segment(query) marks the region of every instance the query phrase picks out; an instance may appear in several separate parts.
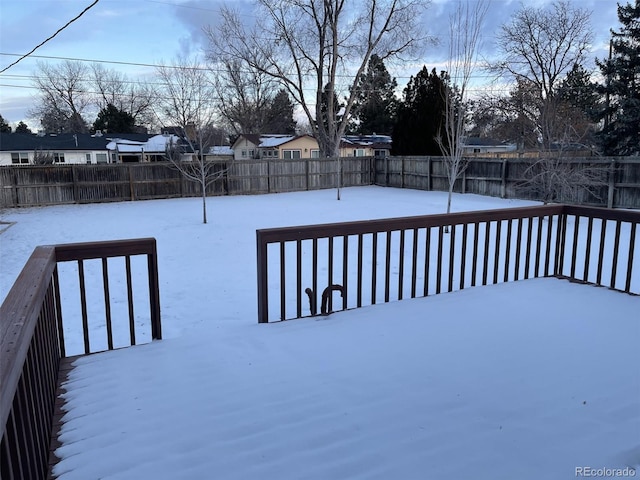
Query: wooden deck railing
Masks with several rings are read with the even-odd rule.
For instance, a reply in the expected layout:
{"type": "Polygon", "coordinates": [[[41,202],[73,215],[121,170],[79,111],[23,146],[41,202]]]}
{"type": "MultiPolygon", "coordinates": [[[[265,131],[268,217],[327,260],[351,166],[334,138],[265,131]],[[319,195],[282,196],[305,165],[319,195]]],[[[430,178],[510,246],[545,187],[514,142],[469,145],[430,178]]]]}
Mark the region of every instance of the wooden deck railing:
{"type": "Polygon", "coordinates": [[[469,286],[484,285],[529,278],[555,276],[601,285],[631,293],[640,293],[640,260],[635,252],[640,212],[558,205],[508,209],[269,229],[257,230],[258,322],[263,323],[331,312],[336,291],[341,294],[341,309],[345,309],[462,289],[469,286]]]}
{"type": "Polygon", "coordinates": [[[127,287],[127,301],[131,328],[130,345],[136,344],[133,326],[134,309],[131,267],[131,256],[146,255],[147,260],[151,332],[152,339],[161,339],[161,331],[156,248],[155,238],[36,247],[0,308],[0,425],[2,429],[0,448],[0,478],[5,479],[36,479],[47,478],[51,430],[60,361],[66,356],[63,312],[58,267],[58,263],[76,261],[78,266],[79,283],[85,354],[94,352],[88,341],[90,324],[87,312],[86,287],[84,273],[84,260],[101,258],[108,349],[113,349],[110,307],[112,299],[109,290],[109,275],[107,267],[107,258],[124,256],[127,287]]]}

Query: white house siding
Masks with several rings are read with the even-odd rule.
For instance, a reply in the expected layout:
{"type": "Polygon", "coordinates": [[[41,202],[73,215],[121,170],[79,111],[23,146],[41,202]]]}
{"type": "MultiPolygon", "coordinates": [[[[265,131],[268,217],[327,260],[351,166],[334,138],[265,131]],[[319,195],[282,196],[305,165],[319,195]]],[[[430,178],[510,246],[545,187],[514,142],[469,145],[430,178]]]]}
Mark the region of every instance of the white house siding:
{"type": "MultiPolygon", "coordinates": [[[[105,150],[101,151],[53,151],[53,150],[46,153],[61,154],[64,156],[64,162],[56,162],[56,164],[94,164],[98,163],[99,155],[103,155],[109,162],[110,155],[109,152],[105,150]]],[[[23,158],[25,155],[28,159],[28,164],[33,165],[34,163],[35,151],[0,151],[0,165],[17,165],[12,161],[12,154],[17,153],[23,158]]],[[[20,162],[18,165],[26,165],[26,163],[20,162]]]]}

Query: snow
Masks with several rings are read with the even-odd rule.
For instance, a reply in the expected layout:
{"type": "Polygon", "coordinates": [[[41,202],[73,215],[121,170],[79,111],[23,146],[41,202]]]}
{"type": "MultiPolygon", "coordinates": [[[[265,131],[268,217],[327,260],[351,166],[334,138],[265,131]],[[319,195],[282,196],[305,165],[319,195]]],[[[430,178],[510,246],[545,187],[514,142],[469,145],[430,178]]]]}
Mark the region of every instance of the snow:
{"type": "MultiPolygon", "coordinates": [[[[575,478],[576,467],[611,468],[640,467],[640,328],[637,297],[556,279],[526,280],[374,306],[319,317],[265,325],[256,323],[255,230],[266,227],[441,213],[447,194],[371,187],[345,188],[338,204],[333,190],[257,196],[208,198],[211,224],[200,224],[199,199],[187,199],[5,210],[0,221],[16,222],[0,234],[0,297],[4,297],[35,245],[152,236],[157,238],[164,341],[78,358],[66,388],[67,409],[55,473],[62,479],[212,478],[229,479],[423,479],[575,478]]],[[[508,201],[471,195],[455,195],[453,211],[527,205],[532,202],[508,201]]],[[[71,349],[81,346],[82,338],[70,341],[71,349]]]]}
{"type": "Polygon", "coordinates": [[[287,143],[296,138],[296,136],[268,135],[264,135],[260,137],[260,148],[273,148],[281,145],[287,143]]]}
{"type": "Polygon", "coordinates": [[[107,144],[107,149],[112,150],[117,150],[123,153],[157,152],[166,152],[166,147],[169,142],[178,143],[179,137],[172,135],[157,135],[150,138],[145,142],[136,141],[124,139],[115,139],[107,144]]]}

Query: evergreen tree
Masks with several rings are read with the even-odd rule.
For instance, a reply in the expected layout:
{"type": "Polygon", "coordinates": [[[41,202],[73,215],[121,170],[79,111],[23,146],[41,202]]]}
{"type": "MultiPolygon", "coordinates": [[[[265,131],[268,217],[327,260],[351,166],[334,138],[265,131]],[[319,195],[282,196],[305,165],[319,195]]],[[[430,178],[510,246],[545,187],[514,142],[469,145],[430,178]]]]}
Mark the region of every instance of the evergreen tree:
{"type": "Polygon", "coordinates": [[[633,6],[630,2],[626,5],[618,4],[618,17],[622,26],[619,32],[612,31],[612,53],[611,58],[603,61],[597,61],[604,78],[604,83],[600,89],[606,99],[606,104],[599,117],[604,120],[604,126],[600,136],[602,150],[605,155],[640,155],[640,0],[636,0],[633,6]]]}
{"type": "Polygon", "coordinates": [[[285,90],[282,89],[276,94],[266,112],[264,124],[261,130],[264,133],[289,134],[295,134],[296,128],[296,124],[293,118],[293,113],[294,109],[293,104],[289,96],[285,90]]]}
{"type": "Polygon", "coordinates": [[[566,78],[562,81],[558,90],[558,97],[572,107],[577,109],[581,112],[588,118],[593,120],[597,119],[598,113],[601,107],[600,102],[600,96],[597,91],[597,85],[591,81],[591,74],[584,69],[580,64],[575,64],[572,70],[568,72],[566,78]]]}
{"type": "Polygon", "coordinates": [[[10,126],[4,119],[1,114],[0,117],[0,132],[5,133],[11,133],[12,130],[10,126]]]}
{"type": "Polygon", "coordinates": [[[357,84],[358,93],[353,108],[349,128],[352,133],[390,135],[393,130],[398,103],[394,93],[398,83],[391,77],[386,68],[382,59],[374,53],[370,58],[366,73],[361,76],[357,84]]]}
{"type": "Polygon", "coordinates": [[[109,104],[99,112],[96,120],[93,125],[93,130],[100,130],[115,133],[135,133],[135,120],[133,116],[127,112],[119,109],[112,104],[109,104]]]}
{"type": "Polygon", "coordinates": [[[414,78],[413,75],[404,91],[404,98],[398,109],[397,121],[393,129],[393,154],[398,155],[442,155],[441,150],[437,143],[436,138],[442,130],[443,126],[445,106],[444,97],[446,76],[444,72],[439,76],[434,68],[431,73],[424,67],[414,78]]]}
{"type": "Polygon", "coordinates": [[[16,127],[15,132],[15,133],[19,133],[28,134],[32,133],[31,129],[22,121],[20,121],[16,127]]]}

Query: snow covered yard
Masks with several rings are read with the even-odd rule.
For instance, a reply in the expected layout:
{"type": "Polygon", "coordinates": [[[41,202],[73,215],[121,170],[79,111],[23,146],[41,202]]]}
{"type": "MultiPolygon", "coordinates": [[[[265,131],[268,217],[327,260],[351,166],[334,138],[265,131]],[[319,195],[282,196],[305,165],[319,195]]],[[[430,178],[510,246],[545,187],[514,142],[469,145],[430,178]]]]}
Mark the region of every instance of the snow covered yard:
{"type": "MultiPolygon", "coordinates": [[[[256,325],[255,228],[437,213],[441,213],[446,194],[367,187],[346,189],[339,204],[331,191],[209,199],[209,209],[216,214],[209,225],[199,224],[198,199],[57,207],[6,211],[0,220],[17,222],[1,234],[0,297],[4,296],[35,245],[152,236],[157,237],[164,341],[79,359],[71,376],[57,472],[63,479],[124,478],[316,479],[461,478],[497,479],[575,478],[576,467],[611,468],[640,467],[640,328],[637,297],[554,279],[540,279],[495,285],[278,324],[256,325]]],[[[454,197],[454,211],[526,205],[530,203],[466,195],[454,197]]]]}

